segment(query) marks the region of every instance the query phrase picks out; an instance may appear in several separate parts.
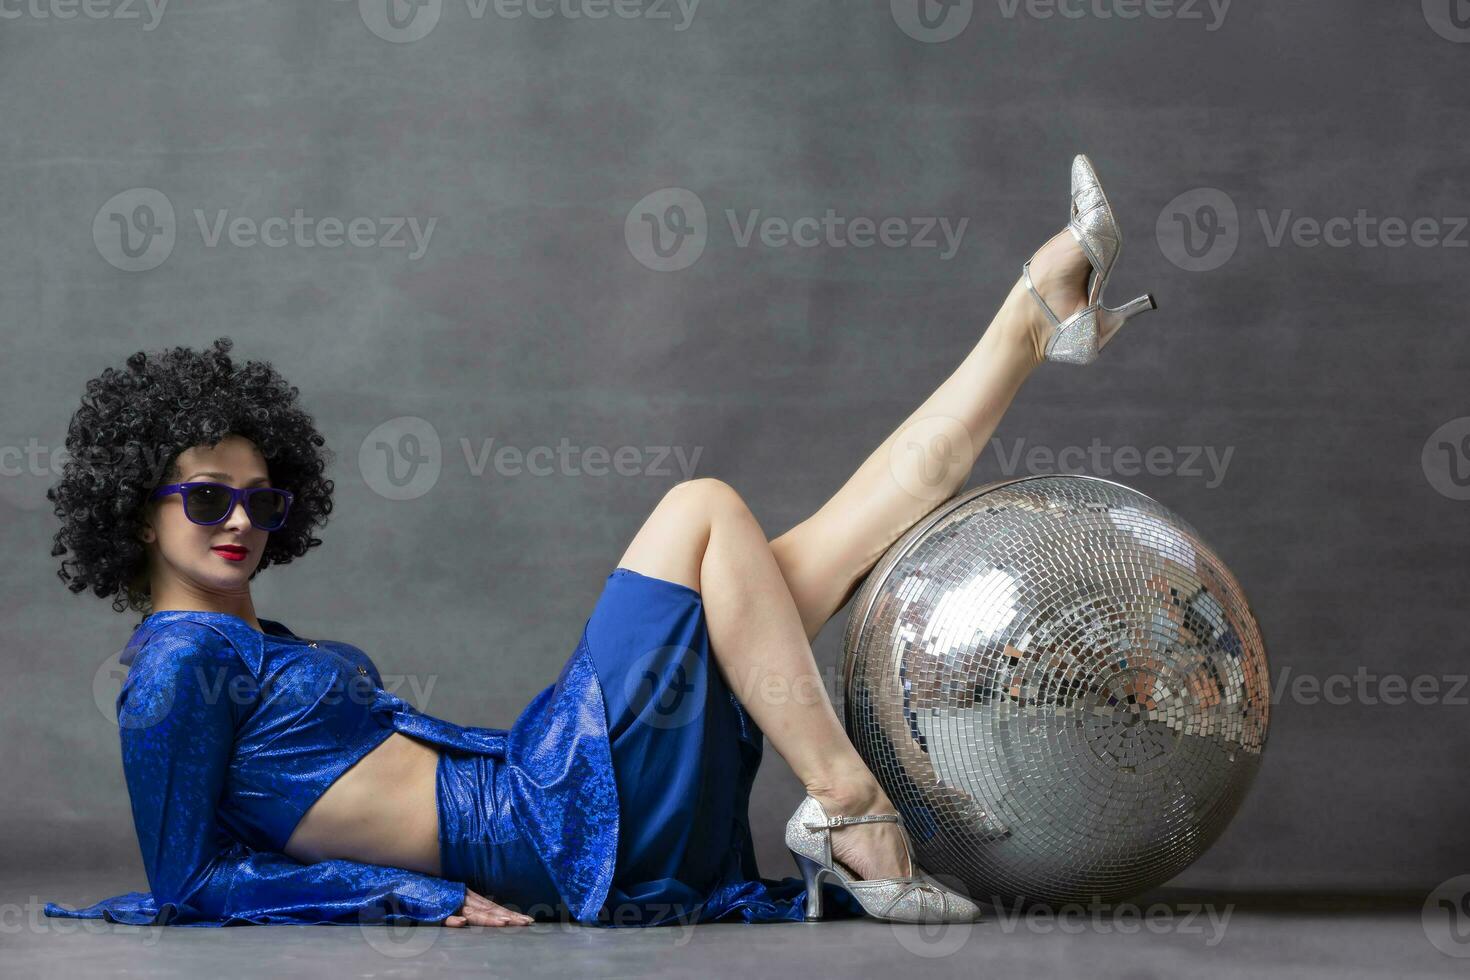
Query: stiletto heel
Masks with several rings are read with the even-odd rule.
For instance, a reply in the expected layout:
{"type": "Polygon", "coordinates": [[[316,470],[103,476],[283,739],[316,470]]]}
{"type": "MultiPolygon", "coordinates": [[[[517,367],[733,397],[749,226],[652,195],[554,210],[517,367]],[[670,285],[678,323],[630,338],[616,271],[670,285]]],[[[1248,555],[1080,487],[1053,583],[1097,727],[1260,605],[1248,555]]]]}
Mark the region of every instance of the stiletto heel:
{"type": "Polygon", "coordinates": [[[1145,294],[1116,309],[1102,307],[1100,321],[1101,328],[1098,335],[1098,350],[1102,349],[1128,320],[1141,313],[1157,309],[1157,304],[1152,294],[1145,294]]]}
{"type": "Polygon", "coordinates": [[[1109,313],[1122,314],[1125,319],[1142,312],[1157,309],[1157,303],[1152,294],[1144,294],[1116,309],[1107,308],[1109,313]]]}
{"type": "Polygon", "coordinates": [[[1030,259],[1023,266],[1023,279],[1028,290],[1043,310],[1054,329],[1044,351],[1045,360],[1085,365],[1095,360],[1100,350],[1126,321],[1141,312],[1158,308],[1151,294],[1146,294],[1114,310],[1103,303],[1105,289],[1122,249],[1122,234],[1090,159],[1085,155],[1078,155],[1072,163],[1072,198],[1068,229],[1086,256],[1091,267],[1086,288],[1086,306],[1064,321],[1060,320],[1035,287],[1030,274],[1030,259]]]}
{"type": "Polygon", "coordinates": [[[821,885],[822,867],[815,861],[793,850],[792,854],[802,875],[806,891],[806,901],[805,918],[809,921],[819,921],[823,916],[821,885]]]}
{"type": "Polygon", "coordinates": [[[969,922],[979,920],[981,909],[967,898],[943,886],[916,867],[909,837],[899,814],[867,814],[856,816],[829,816],[818,800],[808,794],[787,823],[785,841],[802,874],[807,890],[806,918],[810,921],[821,919],[823,912],[820,885],[824,879],[834,882],[854,897],[867,915],[885,921],[914,923],[921,922],[969,922]],[[900,824],[908,859],[910,876],[878,879],[861,879],[848,867],[834,858],[831,847],[831,830],[840,826],[873,822],[892,822],[900,824]]]}

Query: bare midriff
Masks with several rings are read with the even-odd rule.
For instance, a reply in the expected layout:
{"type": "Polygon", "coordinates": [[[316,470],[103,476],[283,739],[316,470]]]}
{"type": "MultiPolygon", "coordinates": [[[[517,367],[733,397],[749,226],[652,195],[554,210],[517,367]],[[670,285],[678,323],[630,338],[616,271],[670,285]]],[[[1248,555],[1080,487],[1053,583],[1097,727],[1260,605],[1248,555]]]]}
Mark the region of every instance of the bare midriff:
{"type": "Polygon", "coordinates": [[[428,745],[396,731],[340,776],[316,801],[295,828],[285,847],[286,854],[308,864],[334,858],[401,868],[439,876],[437,777],[438,752],[428,745]]]}

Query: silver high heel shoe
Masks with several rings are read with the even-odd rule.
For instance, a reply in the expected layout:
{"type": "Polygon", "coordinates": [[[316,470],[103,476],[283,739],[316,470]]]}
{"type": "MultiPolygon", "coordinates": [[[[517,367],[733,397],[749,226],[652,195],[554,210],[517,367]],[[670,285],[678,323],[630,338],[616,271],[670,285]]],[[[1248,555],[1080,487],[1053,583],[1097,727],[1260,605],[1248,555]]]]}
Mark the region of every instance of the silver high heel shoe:
{"type": "Polygon", "coordinates": [[[785,841],[798,865],[806,886],[806,919],[812,922],[823,917],[821,883],[825,877],[849,891],[869,916],[885,921],[907,923],[970,922],[979,920],[980,910],[975,903],[938,883],[914,866],[912,846],[899,814],[869,814],[858,816],[829,816],[819,801],[808,794],[786,824],[785,841]],[[831,845],[831,829],[845,825],[872,822],[896,822],[903,831],[910,876],[878,879],[861,879],[848,867],[833,857],[831,845]]]}
{"type": "Polygon", "coordinates": [[[1087,306],[1064,321],[1060,320],[1035,288],[1030,275],[1031,259],[1023,265],[1023,278],[1028,289],[1055,328],[1044,352],[1046,360],[1085,365],[1095,360],[1099,352],[1128,319],[1142,312],[1158,308],[1152,294],[1145,294],[1115,309],[1103,305],[1103,293],[1122,249],[1122,234],[1090,159],[1085,155],[1077,155],[1072,166],[1071,213],[1067,228],[1085,253],[1091,266],[1087,288],[1087,306]]]}

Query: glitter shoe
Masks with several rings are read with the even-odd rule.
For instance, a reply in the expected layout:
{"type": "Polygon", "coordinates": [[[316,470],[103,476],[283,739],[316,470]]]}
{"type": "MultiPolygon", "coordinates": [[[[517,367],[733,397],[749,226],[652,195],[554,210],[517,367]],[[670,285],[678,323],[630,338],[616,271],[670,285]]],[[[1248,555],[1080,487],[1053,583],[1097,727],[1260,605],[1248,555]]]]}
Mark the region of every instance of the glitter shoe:
{"type": "Polygon", "coordinates": [[[1055,328],[1043,351],[1046,359],[1063,363],[1088,364],[1095,360],[1099,352],[1128,319],[1142,312],[1158,308],[1152,294],[1145,294],[1116,309],[1106,307],[1102,301],[1104,291],[1122,248],[1122,235],[1090,159],[1085,155],[1077,155],[1072,165],[1072,198],[1068,229],[1081,247],[1091,266],[1088,279],[1086,306],[1064,321],[1060,320],[1035,287],[1030,275],[1031,259],[1023,265],[1023,278],[1028,289],[1055,328]]]}
{"type": "Polygon", "coordinates": [[[808,794],[786,824],[785,841],[801,872],[806,888],[806,920],[818,921],[823,917],[821,884],[824,879],[831,880],[849,892],[869,916],[884,921],[909,923],[932,922],[970,922],[979,920],[980,910],[973,902],[933,880],[914,865],[912,846],[899,814],[869,814],[858,816],[829,816],[819,801],[808,794]],[[849,867],[832,857],[831,829],[845,825],[871,822],[896,822],[903,831],[911,876],[861,880],[849,867]]]}

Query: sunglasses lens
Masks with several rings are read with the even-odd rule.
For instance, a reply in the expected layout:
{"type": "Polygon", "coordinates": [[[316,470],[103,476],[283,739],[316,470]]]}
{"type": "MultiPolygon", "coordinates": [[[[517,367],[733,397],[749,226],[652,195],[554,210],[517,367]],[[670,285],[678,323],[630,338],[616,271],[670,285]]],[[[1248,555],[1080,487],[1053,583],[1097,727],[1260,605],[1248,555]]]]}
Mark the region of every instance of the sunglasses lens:
{"type": "Polygon", "coordinates": [[[282,491],[267,488],[258,490],[250,494],[247,501],[247,511],[253,523],[262,529],[271,530],[279,528],[284,522],[287,509],[287,498],[282,491]]]}
{"type": "Polygon", "coordinates": [[[223,518],[231,501],[230,495],[221,488],[212,486],[196,486],[187,490],[184,497],[186,517],[197,523],[215,523],[223,518]]]}

